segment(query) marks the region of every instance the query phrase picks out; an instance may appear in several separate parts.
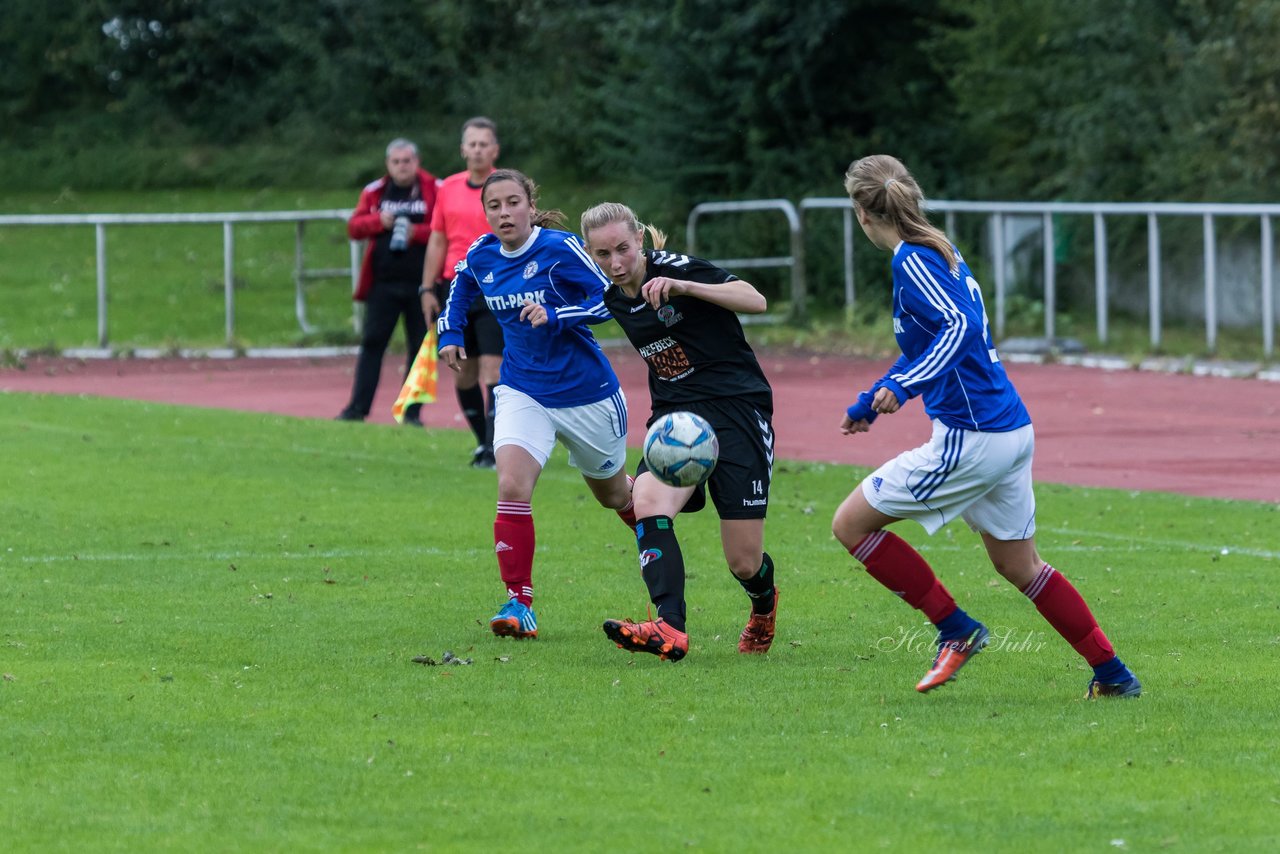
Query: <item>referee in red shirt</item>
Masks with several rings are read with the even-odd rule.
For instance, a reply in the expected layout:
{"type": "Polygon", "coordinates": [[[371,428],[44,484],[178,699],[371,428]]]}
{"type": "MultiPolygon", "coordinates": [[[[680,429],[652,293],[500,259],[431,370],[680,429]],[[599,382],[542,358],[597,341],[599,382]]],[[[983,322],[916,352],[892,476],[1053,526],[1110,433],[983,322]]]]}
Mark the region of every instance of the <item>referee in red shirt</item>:
{"type": "MultiPolygon", "coordinates": [[[[455,267],[478,237],[490,231],[481,200],[481,189],[485,180],[494,170],[500,149],[495,122],[485,117],[474,117],[463,123],[461,153],[467,168],[445,179],[439,189],[431,220],[431,228],[419,291],[424,315],[431,324],[442,310],[455,274],[455,267]]],[[[482,300],[476,300],[469,311],[465,332],[464,348],[468,358],[460,364],[461,370],[456,376],[456,392],[461,410],[476,438],[477,444],[471,463],[474,467],[491,469],[495,467],[493,447],[494,405],[493,389],[499,382],[504,340],[500,325],[482,300]],[[488,389],[487,404],[481,383],[488,389]]]]}

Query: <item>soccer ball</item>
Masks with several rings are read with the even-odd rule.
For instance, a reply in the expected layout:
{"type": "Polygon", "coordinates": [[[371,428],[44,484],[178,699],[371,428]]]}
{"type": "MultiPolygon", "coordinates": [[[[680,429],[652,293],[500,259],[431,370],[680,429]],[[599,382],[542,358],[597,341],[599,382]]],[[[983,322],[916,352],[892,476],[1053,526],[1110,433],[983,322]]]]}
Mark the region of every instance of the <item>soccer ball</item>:
{"type": "Polygon", "coordinates": [[[676,487],[696,486],[707,480],[718,461],[719,447],[718,439],[711,425],[703,418],[690,412],[678,411],[662,416],[650,427],[644,440],[643,455],[648,470],[661,481],[676,487]]]}

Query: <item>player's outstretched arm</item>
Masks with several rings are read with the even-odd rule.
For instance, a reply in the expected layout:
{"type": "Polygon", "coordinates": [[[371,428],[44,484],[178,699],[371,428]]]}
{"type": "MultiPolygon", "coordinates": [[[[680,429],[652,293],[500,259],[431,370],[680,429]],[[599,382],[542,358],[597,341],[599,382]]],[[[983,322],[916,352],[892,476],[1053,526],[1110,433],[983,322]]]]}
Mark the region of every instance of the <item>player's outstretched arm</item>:
{"type": "Polygon", "coordinates": [[[752,284],[744,280],[737,279],[717,284],[712,284],[666,277],[656,277],[644,283],[641,292],[642,297],[655,309],[672,296],[684,295],[700,299],[738,313],[751,314],[763,313],[767,308],[767,300],[752,284]]]}

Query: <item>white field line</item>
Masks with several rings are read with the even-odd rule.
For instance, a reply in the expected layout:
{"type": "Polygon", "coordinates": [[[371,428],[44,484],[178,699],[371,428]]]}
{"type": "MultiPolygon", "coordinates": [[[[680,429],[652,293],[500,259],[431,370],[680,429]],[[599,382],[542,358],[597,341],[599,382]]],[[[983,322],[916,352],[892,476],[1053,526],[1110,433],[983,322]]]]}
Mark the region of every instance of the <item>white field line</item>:
{"type": "MultiPolygon", "coordinates": [[[[437,556],[472,559],[483,559],[493,554],[488,547],[444,549],[432,547],[408,547],[380,549],[340,549],[308,550],[304,552],[187,552],[164,548],[144,553],[86,553],[51,555],[0,555],[0,565],[7,560],[27,565],[84,562],[143,562],[159,560],[203,561],[332,559],[336,558],[361,559],[437,556]]],[[[1280,552],[1229,544],[1212,545],[1187,541],[1150,539],[1135,540],[1124,535],[1052,527],[1041,532],[1078,539],[1124,541],[1130,550],[1147,547],[1178,551],[1192,551],[1209,554],[1236,555],[1269,560],[1280,560],[1280,552]]],[[[975,537],[972,543],[937,541],[922,543],[919,549],[924,552],[981,552],[980,542],[975,537]]],[[[1053,544],[1049,549],[1054,553],[1095,553],[1110,549],[1105,545],[1053,544]]],[[[539,555],[546,554],[546,548],[539,547],[539,555]]]]}
{"type": "MultiPolygon", "coordinates": [[[[1208,544],[1203,542],[1161,539],[1066,528],[1043,528],[1038,528],[1038,533],[1055,535],[1080,540],[1094,540],[1121,541],[1129,547],[1126,552],[1146,548],[1156,548],[1164,550],[1182,550],[1221,555],[1239,555],[1270,560],[1280,559],[1280,551],[1265,550],[1229,543],[1208,544]]],[[[925,543],[921,545],[921,551],[982,551],[975,537],[975,545],[940,543],[925,543]]],[[[1074,544],[1055,544],[1045,549],[1055,552],[1095,552],[1111,546],[1074,544]]]]}
{"type": "MultiPolygon", "coordinates": [[[[176,435],[147,440],[152,444],[160,440],[172,445],[262,452],[262,446],[251,442],[176,435]]],[[[363,452],[348,449],[338,450],[298,445],[289,445],[278,450],[303,456],[315,456],[384,462],[390,459],[385,453],[363,452]]],[[[21,422],[24,428],[53,434],[78,436],[93,431],[93,426],[71,426],[46,422],[21,422]]],[[[270,413],[257,413],[264,417],[284,419],[289,417],[270,413]]],[[[391,460],[397,465],[402,465],[404,460],[391,460]]],[[[16,419],[5,423],[19,423],[16,419]]]]}
{"type": "Polygon", "coordinates": [[[23,564],[47,564],[93,562],[148,562],[157,560],[195,562],[207,561],[288,560],[304,560],[342,558],[358,558],[362,559],[428,556],[446,556],[464,558],[481,558],[492,554],[491,548],[441,549],[430,547],[416,547],[388,549],[343,549],[309,550],[302,552],[283,551],[274,553],[261,551],[201,552],[180,551],[161,547],[153,551],[142,553],[82,553],[51,555],[0,555],[0,563],[9,560],[23,564]]]}

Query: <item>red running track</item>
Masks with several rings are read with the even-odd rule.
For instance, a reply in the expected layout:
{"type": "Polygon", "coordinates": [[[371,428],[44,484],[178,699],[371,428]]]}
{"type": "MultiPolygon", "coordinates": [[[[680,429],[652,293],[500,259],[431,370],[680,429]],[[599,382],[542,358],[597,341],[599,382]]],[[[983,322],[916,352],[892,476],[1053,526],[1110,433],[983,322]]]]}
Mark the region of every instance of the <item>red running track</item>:
{"type": "MultiPolygon", "coordinates": [[[[1031,412],[1036,429],[1035,477],[1041,481],[1280,503],[1280,383],[1130,370],[1116,371],[1055,365],[1011,364],[1007,368],[1031,412]]],[[[328,358],[201,360],[98,360],[34,359],[24,369],[0,368],[0,391],[93,395],[331,419],[345,404],[351,385],[355,357],[328,358]]],[[[778,458],[845,463],[871,467],[928,439],[930,428],[919,401],[877,421],[869,433],[843,437],[837,429],[844,407],[884,372],[889,362],[763,351],[759,358],[775,389],[775,426],[778,458]]],[[[630,442],[639,444],[649,401],[643,362],[631,349],[610,346],[609,353],[627,393],[631,409],[630,442]]],[[[439,402],[423,407],[423,421],[430,427],[463,428],[448,371],[442,370],[439,402]]],[[[394,424],[390,411],[400,385],[401,357],[387,357],[370,424],[394,424]]]]}

